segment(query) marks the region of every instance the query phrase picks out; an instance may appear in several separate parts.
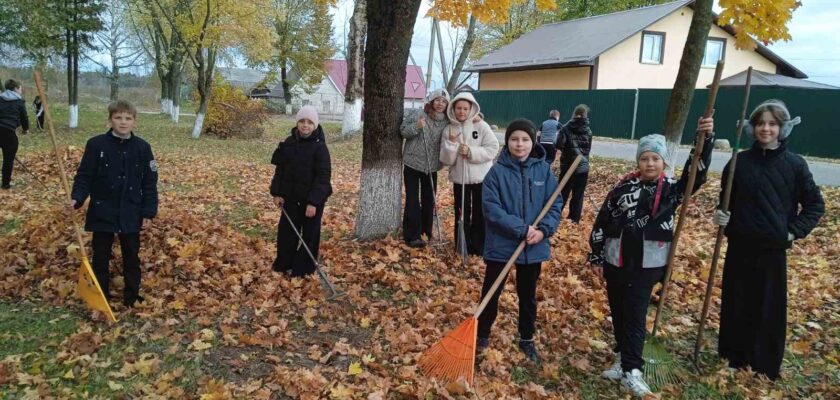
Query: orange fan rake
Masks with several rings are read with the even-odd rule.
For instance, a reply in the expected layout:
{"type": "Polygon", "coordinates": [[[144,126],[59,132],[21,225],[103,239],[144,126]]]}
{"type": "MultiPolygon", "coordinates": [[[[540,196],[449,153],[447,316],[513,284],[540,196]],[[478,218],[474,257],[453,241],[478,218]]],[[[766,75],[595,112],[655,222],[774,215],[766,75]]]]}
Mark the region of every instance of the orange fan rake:
{"type": "MultiPolygon", "coordinates": [[[[463,376],[471,386],[473,384],[478,317],[482,312],[493,295],[506,278],[515,261],[524,249],[527,242],[523,239],[507,262],[503,270],[475,310],[473,315],[424,352],[418,362],[419,366],[426,375],[450,382],[454,382],[463,376]]],[[[578,155],[532,225],[538,225],[550,209],[582,159],[582,155],[578,155]]]]}

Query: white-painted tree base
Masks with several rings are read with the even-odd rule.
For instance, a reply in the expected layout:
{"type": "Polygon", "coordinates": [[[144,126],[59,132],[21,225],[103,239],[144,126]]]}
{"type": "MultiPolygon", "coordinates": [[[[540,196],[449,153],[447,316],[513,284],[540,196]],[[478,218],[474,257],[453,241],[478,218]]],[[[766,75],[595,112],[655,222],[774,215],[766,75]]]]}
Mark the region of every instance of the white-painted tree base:
{"type": "Polygon", "coordinates": [[[69,119],[68,124],[69,128],[73,129],[78,127],[78,105],[70,105],[69,108],[68,113],[69,119]]]}
{"type": "Polygon", "coordinates": [[[401,164],[399,159],[381,162],[373,167],[363,167],[360,180],[361,188],[355,230],[356,237],[364,240],[380,238],[396,232],[399,228],[401,220],[401,187],[402,181],[401,164]]]}
{"type": "Polygon", "coordinates": [[[203,113],[198,113],[196,116],[195,122],[192,133],[192,138],[198,139],[200,136],[202,131],[205,114],[203,113]]]}
{"type": "Polygon", "coordinates": [[[171,112],[172,103],[171,99],[170,99],[165,98],[161,99],[161,112],[165,114],[170,114],[171,112]]]}
{"type": "Polygon", "coordinates": [[[363,105],[363,99],[357,99],[352,102],[345,102],[342,123],[342,129],[341,133],[343,137],[348,137],[356,134],[360,132],[362,128],[362,123],[361,116],[363,105]]]}
{"type": "Polygon", "coordinates": [[[180,110],[180,106],[171,106],[171,120],[172,122],[177,124],[179,122],[180,110]]]}

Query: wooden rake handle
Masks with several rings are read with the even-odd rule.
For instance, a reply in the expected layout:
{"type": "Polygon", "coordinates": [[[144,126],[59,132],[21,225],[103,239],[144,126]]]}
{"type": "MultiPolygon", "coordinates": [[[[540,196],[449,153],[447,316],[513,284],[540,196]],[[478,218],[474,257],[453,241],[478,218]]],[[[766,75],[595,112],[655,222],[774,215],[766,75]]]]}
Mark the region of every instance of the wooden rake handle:
{"type": "MultiPolygon", "coordinates": [[[[656,312],[652,332],[652,336],[656,336],[657,330],[664,306],[668,287],[672,271],[677,247],[686,216],[687,206],[693,192],[693,188],[695,183],[699,161],[703,150],[707,133],[698,131],[694,151],[689,170],[689,174],[683,198],[683,202],[680,208],[679,216],[669,251],[661,293],[656,312]]],[[[717,64],[713,81],[709,94],[704,114],[705,119],[712,116],[723,70],[724,62],[720,59],[717,64]]]]}
{"type": "MultiPolygon", "coordinates": [[[[478,317],[489,302],[495,292],[506,278],[515,261],[524,249],[527,243],[527,239],[523,239],[520,243],[511,257],[510,257],[501,273],[496,279],[490,289],[477,307],[474,313],[474,317],[478,317]]],[[[538,225],[551,208],[557,198],[582,159],[582,155],[578,155],[570,166],[566,173],[535,220],[533,225],[538,225]]],[[[544,240],[548,240],[547,236],[544,240]]]]}
{"type": "MultiPolygon", "coordinates": [[[[717,232],[712,261],[709,273],[703,306],[700,317],[695,345],[694,355],[695,365],[699,364],[699,355],[703,346],[703,334],[709,311],[711,298],[721,250],[724,231],[724,227],[719,226],[717,232]]],[[[732,148],[732,155],[729,167],[729,172],[725,183],[724,190],[720,205],[722,210],[728,211],[735,170],[737,162],[737,155],[740,148],[740,141],[750,96],[751,84],[752,67],[748,67],[744,90],[744,98],[736,132],[735,142],[732,148]]]]}
{"type": "MultiPolygon", "coordinates": [[[[58,147],[55,134],[54,127],[48,100],[43,85],[40,72],[37,67],[34,72],[34,77],[38,93],[41,99],[44,115],[59,171],[61,183],[66,195],[67,203],[72,202],[71,190],[67,176],[58,147]]],[[[79,246],[79,250],[83,258],[87,260],[87,252],[85,247],[81,228],[75,216],[72,214],[69,218],[74,228],[76,238],[79,246]]]]}

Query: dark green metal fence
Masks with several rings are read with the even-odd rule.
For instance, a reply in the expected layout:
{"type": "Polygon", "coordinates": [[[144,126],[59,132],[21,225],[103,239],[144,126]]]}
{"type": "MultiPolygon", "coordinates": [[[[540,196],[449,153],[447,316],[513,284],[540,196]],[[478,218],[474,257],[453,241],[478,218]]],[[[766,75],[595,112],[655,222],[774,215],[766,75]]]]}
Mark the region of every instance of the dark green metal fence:
{"type": "MultiPolygon", "coordinates": [[[[561,121],[566,122],[577,104],[586,103],[591,109],[590,118],[594,135],[630,139],[662,131],[670,89],[639,89],[634,130],[634,108],[638,91],[631,89],[610,90],[567,90],[479,91],[475,95],[488,122],[502,127],[515,118],[525,117],[538,124],[546,119],[551,108],[561,111],[561,121]]],[[[840,112],[840,90],[825,90],[778,88],[753,88],[748,112],[764,100],[772,98],[783,100],[788,106],[793,116],[800,116],[803,122],[795,128],[788,145],[795,152],[806,155],[834,158],[840,158],[840,124],[833,123],[833,112],[840,112]]],[[[715,115],[717,136],[734,142],[735,126],[743,99],[743,87],[721,87],[717,98],[715,115]]],[[[691,143],[696,120],[703,112],[708,95],[708,89],[699,89],[695,91],[682,143],[691,143]]],[[[751,145],[745,137],[741,147],[751,145]]]]}

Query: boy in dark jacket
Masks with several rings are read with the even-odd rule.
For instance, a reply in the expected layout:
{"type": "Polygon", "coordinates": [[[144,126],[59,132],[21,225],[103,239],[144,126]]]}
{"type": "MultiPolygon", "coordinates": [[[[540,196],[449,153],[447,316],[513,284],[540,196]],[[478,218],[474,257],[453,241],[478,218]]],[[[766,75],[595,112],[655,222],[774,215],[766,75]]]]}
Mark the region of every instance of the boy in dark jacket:
{"type": "Polygon", "coordinates": [[[589,165],[589,156],[591,147],[592,137],[588,116],[589,110],[588,105],[580,104],[575,108],[572,119],[560,128],[557,137],[556,146],[561,152],[561,161],[560,176],[564,176],[570,165],[579,154],[583,156],[581,161],[567,184],[563,189],[561,194],[569,205],[568,219],[576,223],[580,221],[584,200],[584,193],[588,181],[589,165]]]}
{"type": "MultiPolygon", "coordinates": [[[[731,368],[751,368],[773,380],[778,379],[785,348],[787,280],[786,271],[786,252],[794,240],[806,237],[819,221],[826,208],[818,186],[814,182],[806,161],[802,157],[787,150],[787,140],[794,125],[799,124],[799,117],[792,119],[784,103],[778,100],[768,100],[757,107],[743,126],[747,135],[756,140],[751,149],[738,153],[729,206],[730,212],[716,211],[714,218],[716,224],[724,226],[728,244],[723,273],[719,349],[720,356],[728,360],[731,368]]],[[[727,181],[730,170],[729,162],[723,171],[722,183],[727,181]]]]}
{"type": "MultiPolygon", "coordinates": [[[[596,275],[606,279],[608,297],[615,337],[615,363],[610,369],[603,371],[602,377],[612,380],[620,380],[622,387],[639,398],[650,393],[650,388],[644,380],[642,355],[646,332],[645,321],[652,288],[663,276],[673,235],[675,211],[682,202],[688,180],[691,157],[686,162],[682,177],[678,180],[665,176],[664,172],[667,149],[664,135],[653,134],[641,138],[637,150],[638,169],[624,177],[608,194],[596,218],[590,237],[591,250],[589,260],[596,275]]],[[[698,125],[698,140],[706,140],[692,193],[696,192],[706,180],[713,147],[713,120],[700,118],[698,125]]]]}
{"type": "MultiPolygon", "coordinates": [[[[275,206],[283,208],[301,234],[306,245],[317,260],[320,241],[321,220],[326,201],[332,193],[330,156],[316,110],[311,106],[303,106],[296,116],[297,124],[287,139],[279,144],[272,156],[271,162],[276,166],[270,189],[275,206]]],[[[315,272],[315,265],[302,246],[298,245],[299,239],[287,219],[281,216],[278,226],[277,239],[277,254],[273,266],[274,271],[289,273],[294,277],[304,276],[315,272]]]]}
{"type": "MultiPolygon", "coordinates": [[[[516,261],[516,285],[519,302],[519,347],[530,361],[538,364],[539,358],[534,342],[535,324],[537,313],[536,286],[541,270],[541,263],[550,258],[549,238],[553,235],[559,222],[562,199],[558,196],[549,211],[536,227],[531,225],[553,193],[559,183],[544,160],[544,149],[536,141],[536,127],[526,118],[510,122],[505,135],[505,144],[496,163],[490,170],[483,181],[483,209],[486,228],[484,255],[486,270],[482,291],[482,299],[487,293],[522,240],[527,240],[527,245],[516,261]]],[[[496,291],[478,319],[477,350],[479,354],[489,346],[491,329],[497,315],[499,298],[504,284],[496,291]]]]}
{"type": "Polygon", "coordinates": [[[5,189],[11,189],[11,178],[16,154],[19,144],[16,129],[21,125],[24,134],[28,133],[29,127],[29,123],[24,100],[22,98],[23,89],[21,83],[14,80],[10,79],[6,81],[4,86],[5,90],[0,95],[0,148],[2,148],[3,161],[2,162],[2,181],[0,188],[5,189]]]}
{"type": "Polygon", "coordinates": [[[133,130],[136,125],[136,109],[130,103],[121,100],[111,103],[108,107],[111,130],[88,140],[73,185],[70,207],[79,210],[90,195],[84,230],[93,232],[92,242],[93,254],[92,268],[105,296],[110,299],[109,284],[110,280],[109,265],[115,233],[119,240],[123,259],[124,289],[123,303],[129,308],[144,298],[139,293],[141,278],[139,254],[141,229],[148,229],[158,210],[158,195],[157,191],[158,167],[149,144],[134,134],[133,130]]]}

